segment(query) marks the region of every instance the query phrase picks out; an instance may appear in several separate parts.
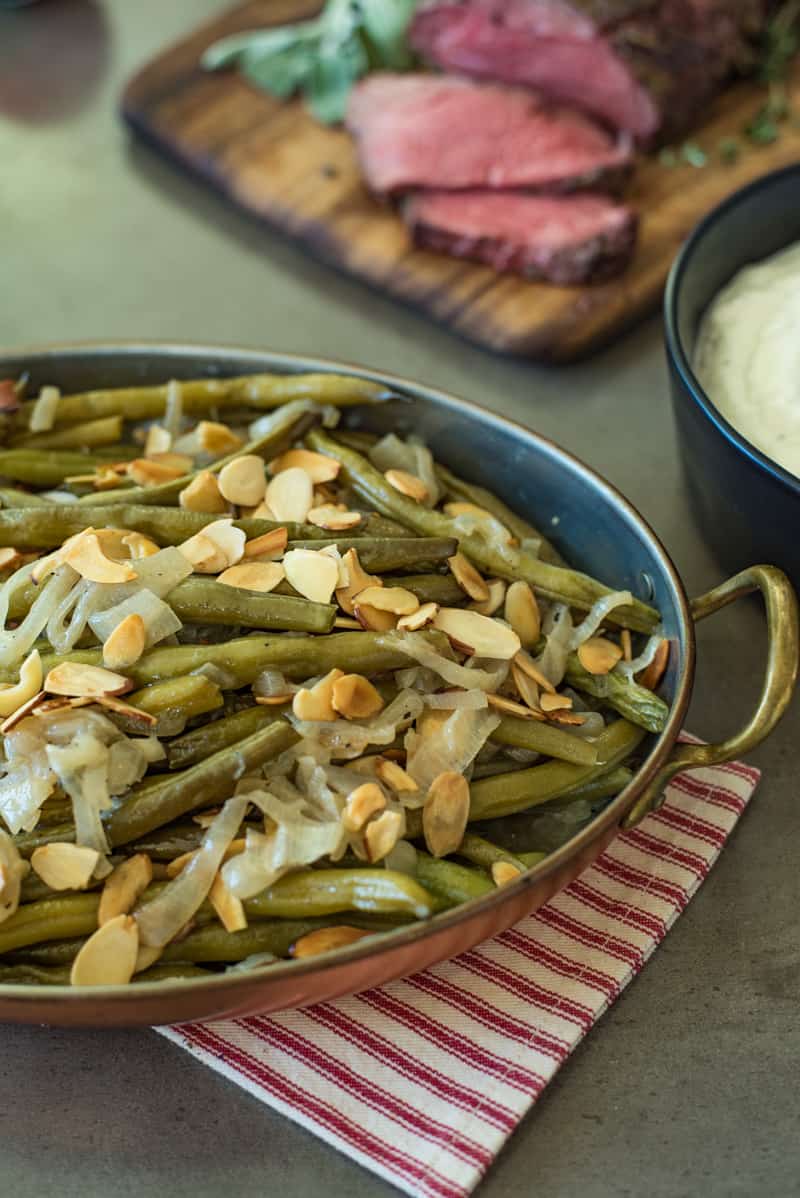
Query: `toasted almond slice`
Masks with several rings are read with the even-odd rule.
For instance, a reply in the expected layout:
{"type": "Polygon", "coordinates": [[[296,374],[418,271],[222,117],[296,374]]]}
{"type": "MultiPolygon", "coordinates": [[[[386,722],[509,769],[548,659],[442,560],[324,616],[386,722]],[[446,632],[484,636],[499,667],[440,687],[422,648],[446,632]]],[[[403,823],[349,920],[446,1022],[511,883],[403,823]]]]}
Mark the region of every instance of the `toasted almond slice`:
{"type": "Polygon", "coordinates": [[[75,958],[71,970],[70,981],[73,986],[111,985],[128,984],[136,968],[139,943],[138,925],[132,916],[121,914],[99,928],[84,944],[75,958]]]}
{"type": "Polygon", "coordinates": [[[247,454],[236,458],[223,467],[218,476],[219,489],[223,497],[231,503],[253,506],[258,504],[266,496],[266,477],[263,459],[254,454],[247,454]]]}
{"type": "Polygon", "coordinates": [[[405,616],[417,611],[420,605],[416,596],[410,591],[401,587],[369,586],[355,596],[354,605],[361,606],[365,605],[378,610],[392,613],[397,616],[405,616]]]}
{"type": "Polygon", "coordinates": [[[33,716],[43,718],[58,710],[75,709],[103,702],[105,698],[97,699],[86,697],[79,698],[75,697],[70,698],[63,696],[48,699],[37,704],[33,712],[33,716]]]}
{"type": "Polygon", "coordinates": [[[225,566],[229,567],[234,565],[242,559],[246,540],[245,532],[234,526],[231,516],[211,522],[203,528],[202,534],[213,542],[226,558],[225,566]]]}
{"type": "Polygon", "coordinates": [[[505,618],[517,634],[524,649],[532,649],[540,638],[541,620],[537,599],[527,582],[515,581],[508,588],[505,600],[505,618]]]}
{"type": "Polygon", "coordinates": [[[346,505],[338,502],[336,492],[331,488],[322,484],[314,484],[313,507],[332,506],[338,511],[343,511],[347,510],[346,505]]]}
{"type": "Polygon", "coordinates": [[[151,539],[138,532],[128,532],[121,539],[123,545],[127,548],[129,556],[131,560],[137,560],[154,555],[159,552],[159,546],[151,539]]]}
{"type": "Polygon", "coordinates": [[[520,649],[519,637],[512,629],[494,619],[483,616],[476,612],[455,608],[440,608],[433,621],[433,626],[446,634],[454,646],[471,655],[499,660],[511,660],[520,649]]]}
{"type": "Polygon", "coordinates": [[[18,682],[0,691],[0,716],[4,718],[11,716],[19,708],[30,700],[42,689],[43,673],[39,652],[34,649],[27,657],[20,667],[18,682]]]}
{"type": "Polygon", "coordinates": [[[347,768],[351,771],[373,778],[377,777],[377,766],[381,758],[377,753],[347,762],[347,768]]]}
{"type": "Polygon", "coordinates": [[[511,533],[499,519],[491,514],[488,510],[470,502],[462,501],[455,501],[444,504],[443,510],[446,514],[454,518],[466,514],[485,526],[486,534],[493,539],[499,537],[504,544],[510,545],[514,544],[515,540],[511,533]]]}
{"type": "Polygon", "coordinates": [[[21,564],[22,556],[17,549],[9,547],[4,547],[0,549],[0,571],[4,571],[12,568],[16,568],[21,564]]]}
{"type": "Polygon", "coordinates": [[[164,952],[164,948],[160,947],[145,945],[140,945],[137,952],[134,974],[137,974],[148,969],[160,959],[164,952]]]}
{"type": "Polygon", "coordinates": [[[165,453],[170,450],[172,443],[172,437],[169,431],[162,426],[153,423],[147,431],[144,447],[144,454],[146,458],[165,453]]]}
{"type": "Polygon", "coordinates": [[[525,650],[521,650],[515,656],[513,660],[518,669],[526,674],[538,685],[541,690],[554,694],[556,689],[547,677],[543,673],[531,656],[525,650]]]}
{"type": "Polygon", "coordinates": [[[218,422],[203,420],[198,423],[195,430],[198,445],[203,452],[218,457],[233,453],[243,445],[243,439],[226,425],[218,422]]]}
{"type": "Polygon", "coordinates": [[[41,690],[20,706],[0,724],[0,732],[4,735],[11,731],[15,726],[30,714],[40,705],[46,701],[46,694],[45,690],[41,690]]]}
{"type": "Polygon", "coordinates": [[[208,897],[217,915],[227,932],[231,933],[246,929],[248,925],[247,919],[242,901],[232,893],[226,885],[220,872],[217,872],[209,892],[208,897]]]}
{"type": "Polygon", "coordinates": [[[319,955],[345,947],[367,937],[371,934],[368,930],[359,929],[346,925],[340,925],[331,927],[321,928],[306,934],[298,939],[290,949],[290,955],[296,959],[302,959],[319,955]]]}
{"type": "Polygon", "coordinates": [[[128,678],[118,673],[99,667],[67,661],[50,670],[44,682],[44,690],[51,694],[81,697],[113,696],[125,693],[133,689],[133,682],[128,678]]]}
{"type": "Polygon", "coordinates": [[[349,794],[343,814],[342,821],[344,826],[349,832],[359,832],[371,818],[384,810],[386,806],[386,798],[380,787],[375,782],[366,782],[359,786],[349,794]]]}
{"type": "Polygon", "coordinates": [[[137,730],[141,730],[142,734],[148,734],[156,725],[159,718],[155,715],[145,711],[110,695],[101,695],[94,699],[74,699],[70,701],[72,706],[76,706],[94,702],[106,709],[118,715],[123,716],[137,726],[137,730]]]}
{"type": "Polygon", "coordinates": [[[441,730],[443,726],[452,715],[452,711],[447,709],[440,709],[426,708],[417,719],[416,726],[418,734],[424,737],[436,736],[441,730]]]}
{"type": "Polygon", "coordinates": [[[269,706],[279,706],[292,701],[295,692],[288,692],[282,695],[262,696],[254,696],[256,705],[269,706]]]}
{"type": "Polygon", "coordinates": [[[665,671],[668,663],[670,648],[669,641],[664,638],[660,643],[652,660],[648,666],[637,675],[636,681],[642,686],[651,690],[655,690],[665,671]]]}
{"type": "Polygon", "coordinates": [[[271,475],[277,475],[291,468],[299,468],[308,474],[314,484],[320,484],[334,480],[338,477],[341,467],[341,463],[334,459],[306,449],[298,448],[286,451],[268,464],[268,469],[271,475]]]}
{"type": "Polygon", "coordinates": [[[143,654],[146,645],[147,633],[144,621],[138,613],[132,613],[122,619],[103,644],[103,660],[105,667],[111,670],[124,670],[135,664],[143,654]]]}
{"type": "Polygon", "coordinates": [[[274,521],[276,517],[264,499],[258,505],[253,508],[248,508],[244,507],[240,509],[241,514],[250,518],[256,518],[274,521]]]}
{"type": "Polygon", "coordinates": [[[183,458],[183,464],[179,465],[171,461],[159,460],[165,455],[159,455],[159,458],[141,458],[130,461],[127,467],[127,475],[139,486],[150,487],[174,480],[181,477],[192,469],[192,458],[183,458]]]}
{"type": "Polygon", "coordinates": [[[253,558],[278,558],[284,553],[288,540],[288,532],[286,528],[278,528],[246,542],[243,555],[246,559],[253,558]]]}
{"type": "Polygon", "coordinates": [[[333,692],[335,683],[345,675],[340,669],[334,668],[311,688],[303,688],[294,695],[292,702],[293,713],[299,720],[331,721],[337,719],[337,712],[333,705],[333,692]]]}
{"type": "Polygon", "coordinates": [[[404,495],[418,502],[423,503],[428,499],[429,495],[428,489],[422,480],[410,473],[399,469],[390,469],[385,472],[386,481],[395,489],[404,495]]]}
{"type": "Polygon", "coordinates": [[[387,810],[368,822],[364,831],[364,842],[368,860],[373,864],[383,859],[394,847],[405,831],[405,815],[399,811],[387,810]]]}
{"type": "Polygon", "coordinates": [[[102,926],[121,914],[129,913],[152,880],[153,872],[151,858],[143,853],[138,853],[119,864],[105,881],[98,910],[98,925],[102,926]]]}
{"type": "Polygon", "coordinates": [[[459,586],[474,601],[484,603],[488,600],[490,594],[488,585],[469,560],[461,552],[457,553],[448,559],[448,565],[459,586]]]}
{"type": "MultiPolygon", "coordinates": [[[[303,549],[295,549],[286,553],[283,562],[287,580],[305,598],[322,603],[329,603],[339,581],[339,567],[337,561],[330,556],[319,551],[303,549]]],[[[291,472],[287,471],[276,478],[280,479],[285,477],[291,472]]]]}
{"type": "Polygon", "coordinates": [[[199,472],[193,480],[179,492],[179,505],[183,510],[214,514],[222,514],[229,510],[228,504],[221,492],[216,475],[207,470],[199,472]]]}
{"type": "Polygon", "coordinates": [[[463,775],[452,771],[446,771],[435,778],[430,787],[423,808],[423,829],[426,845],[433,856],[440,857],[457,850],[462,841],[469,813],[470,801],[469,785],[463,775]]]}
{"type": "Polygon", "coordinates": [[[276,520],[301,523],[305,521],[313,503],[313,484],[308,472],[298,467],[290,467],[271,479],[266,490],[266,501],[276,520]]]}
{"type": "Polygon", "coordinates": [[[334,620],[334,627],[337,628],[351,630],[360,630],[362,627],[358,620],[350,617],[338,616],[334,620]]]}
{"type": "Polygon", "coordinates": [[[360,563],[357,552],[354,548],[350,548],[344,554],[342,560],[348,578],[347,585],[337,587],[336,598],[339,605],[347,614],[353,615],[353,601],[354,597],[369,587],[379,587],[384,584],[379,577],[367,574],[363,569],[360,563]]]}
{"type": "Polygon", "coordinates": [[[85,888],[91,879],[101,855],[97,850],[72,843],[53,842],[36,848],[31,855],[31,866],[39,877],[53,890],[80,890],[85,888]]]}
{"type": "Polygon", "coordinates": [[[366,630],[379,632],[392,630],[396,627],[397,617],[389,612],[382,611],[369,605],[356,602],[354,606],[354,614],[361,627],[366,630]]]}
{"type": "Polygon", "coordinates": [[[566,709],[558,709],[547,714],[547,722],[571,726],[581,726],[585,721],[585,716],[566,709]]]}
{"type": "Polygon", "coordinates": [[[380,756],[375,767],[377,775],[381,781],[397,793],[415,793],[419,788],[416,782],[397,762],[380,756]]]}
{"type": "Polygon", "coordinates": [[[620,643],[623,655],[623,660],[627,662],[633,660],[632,643],[631,634],[629,629],[622,629],[620,633],[620,643]]]}
{"type": "Polygon", "coordinates": [[[490,579],[487,584],[489,594],[485,601],[471,604],[470,608],[486,616],[493,616],[503,605],[506,596],[507,584],[503,579],[490,579]]]}
{"type": "Polygon", "coordinates": [[[332,704],[335,710],[347,719],[367,719],[382,710],[384,702],[376,688],[365,678],[358,674],[345,674],[334,682],[332,694],[332,704]]]}
{"type": "Polygon", "coordinates": [[[195,572],[200,573],[218,573],[227,568],[228,563],[226,556],[214,541],[202,532],[198,532],[178,546],[180,551],[192,565],[195,572]]]}
{"type": "Polygon", "coordinates": [[[621,659],[623,654],[622,647],[601,636],[588,637],[577,649],[577,656],[582,666],[592,675],[606,675],[614,668],[621,659]]]}
{"type": "Polygon", "coordinates": [[[82,534],[63,556],[63,560],[75,569],[83,578],[93,582],[117,584],[132,581],[137,577],[135,570],[128,563],[114,561],[103,552],[98,535],[93,531],[82,534]]]}
{"type": "Polygon", "coordinates": [[[540,696],[540,706],[543,712],[547,713],[559,710],[568,710],[572,708],[572,699],[568,696],[560,694],[553,694],[546,692],[540,696]]]}
{"type": "Polygon", "coordinates": [[[218,576],[217,583],[260,593],[267,593],[273,590],[285,577],[285,571],[282,565],[276,562],[263,562],[252,561],[240,563],[227,569],[218,576]]]}
{"type": "Polygon", "coordinates": [[[540,694],[538,685],[526,672],[521,669],[515,657],[511,664],[511,672],[513,681],[519,695],[524,704],[536,711],[540,708],[539,698],[540,694]]]}
{"type": "Polygon", "coordinates": [[[167,863],[166,868],[167,878],[172,879],[178,876],[192,859],[193,860],[199,850],[196,849],[185,852],[167,863]]]}
{"type": "Polygon", "coordinates": [[[438,603],[432,602],[427,602],[418,607],[417,610],[400,618],[397,623],[398,630],[416,631],[426,627],[433,622],[439,609],[438,603]]]}
{"type": "Polygon", "coordinates": [[[219,806],[199,813],[192,815],[192,822],[196,823],[202,828],[207,828],[213,821],[219,813],[221,809],[219,806]]]}
{"type": "Polygon", "coordinates": [[[307,521],[326,530],[339,531],[354,528],[362,523],[363,516],[360,512],[341,509],[330,504],[312,507],[307,514],[307,521]]]}
{"type": "Polygon", "coordinates": [[[522,718],[543,720],[544,718],[541,713],[534,709],[517,702],[505,696],[494,694],[487,694],[487,699],[488,705],[499,711],[522,718]]]}
{"type": "Polygon", "coordinates": [[[496,886],[501,887],[512,883],[522,876],[521,871],[514,865],[510,862],[504,861],[497,861],[491,865],[491,874],[496,886]]]}

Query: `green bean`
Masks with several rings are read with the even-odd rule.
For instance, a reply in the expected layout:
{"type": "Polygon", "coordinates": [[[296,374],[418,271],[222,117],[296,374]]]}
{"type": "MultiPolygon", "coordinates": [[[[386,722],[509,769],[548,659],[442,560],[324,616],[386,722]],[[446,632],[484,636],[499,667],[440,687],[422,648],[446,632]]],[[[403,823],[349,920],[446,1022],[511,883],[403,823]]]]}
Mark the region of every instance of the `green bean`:
{"type": "Polygon", "coordinates": [[[7,955],[8,964],[31,964],[45,966],[69,965],[85,942],[85,937],[79,937],[60,940],[47,941],[27,946],[13,951],[7,955]]]}
{"type": "MultiPolygon", "coordinates": [[[[415,880],[404,874],[382,868],[360,868],[350,869],[335,868],[300,871],[284,876],[268,889],[246,902],[245,909],[248,914],[258,917],[272,916],[293,919],[325,915],[354,910],[379,914],[405,913],[420,919],[426,918],[432,911],[432,895],[415,880]]],[[[0,936],[5,925],[0,925],[0,936]]]]}
{"type": "Polygon", "coordinates": [[[24,964],[8,965],[0,964],[0,984],[5,985],[70,985],[70,965],[45,967],[32,964],[24,964]]]}
{"type": "MultiPolygon", "coordinates": [[[[453,556],[458,547],[458,541],[452,538],[427,538],[423,537],[401,538],[332,538],[327,543],[336,544],[342,554],[350,548],[356,549],[360,563],[366,571],[382,572],[418,566],[424,563],[432,563],[435,567],[453,556]]],[[[317,540],[293,540],[288,542],[287,549],[318,549],[320,544],[317,540]]]]}
{"type": "Polygon", "coordinates": [[[393,575],[388,585],[404,588],[414,594],[421,604],[428,602],[434,602],[444,606],[456,606],[467,601],[468,597],[451,574],[414,574],[412,575],[393,575]]]}
{"type": "Polygon", "coordinates": [[[510,774],[482,779],[471,785],[470,820],[496,818],[525,810],[566,794],[576,787],[608,772],[623,761],[636,747],[644,737],[643,730],[623,720],[618,720],[594,741],[598,754],[598,763],[592,766],[575,765],[555,760],[510,774]]]}
{"type": "MultiPolygon", "coordinates": [[[[488,574],[502,578],[525,580],[544,596],[586,611],[600,598],[610,593],[610,589],[585,574],[548,563],[520,549],[501,554],[489,543],[476,535],[460,536],[454,520],[439,512],[429,509],[401,494],[362,455],[336,442],[324,431],[314,428],[307,436],[308,443],[316,450],[334,458],[342,464],[342,477],[362,499],[382,514],[397,520],[424,536],[458,536],[461,550],[488,574]]],[[[635,599],[631,605],[615,608],[609,615],[609,620],[640,631],[651,632],[657,627],[660,619],[658,611],[635,599]]]]}
{"type": "Polygon", "coordinates": [[[122,427],[123,419],[121,415],[113,415],[49,431],[14,437],[11,442],[11,446],[33,449],[38,451],[49,450],[92,448],[99,446],[107,446],[119,442],[122,436],[122,427]]]}
{"type": "Polygon", "coordinates": [[[160,960],[169,962],[174,960],[235,963],[257,953],[270,953],[279,958],[285,958],[296,941],[309,933],[342,921],[325,917],[314,919],[276,920],[258,920],[239,932],[228,933],[221,925],[213,924],[192,931],[179,942],[167,946],[160,960]]]}
{"type": "Polygon", "coordinates": [[[548,852],[538,851],[532,851],[520,854],[518,859],[520,860],[526,869],[531,869],[539,864],[549,856],[548,852]]]}
{"type": "Polygon", "coordinates": [[[576,653],[568,655],[566,677],[570,686],[596,698],[617,711],[628,720],[651,732],[657,733],[663,731],[669,717],[669,707],[657,694],[614,670],[607,675],[592,675],[582,666],[576,653]]]}
{"type": "Polygon", "coordinates": [[[97,916],[100,899],[99,893],[78,893],[44,900],[21,906],[0,925],[0,955],[21,947],[46,941],[89,935],[97,928],[97,916]]]}
{"type": "Polygon", "coordinates": [[[48,506],[48,501],[35,493],[3,486],[0,490],[0,507],[5,508],[13,508],[17,509],[48,506]]]}
{"type": "MultiPolygon", "coordinates": [[[[145,654],[125,673],[139,686],[190,673],[208,662],[230,675],[231,690],[249,685],[266,669],[280,671],[289,679],[304,680],[338,667],[353,672],[369,675],[407,667],[410,663],[409,656],[401,648],[409,636],[420,639],[440,653],[447,653],[449,644],[443,634],[429,631],[405,634],[358,631],[334,633],[322,636],[253,635],[219,644],[157,647],[145,654]]],[[[41,662],[45,673],[65,660],[90,665],[102,665],[102,649],[75,650],[64,655],[44,655],[41,662]]],[[[17,670],[0,670],[0,681],[17,681],[17,670]]]]}
{"type": "MultiPolygon", "coordinates": [[[[219,709],[224,702],[219,685],[202,674],[192,674],[148,685],[130,695],[127,700],[132,706],[152,716],[158,717],[155,731],[158,736],[169,736],[183,731],[188,720],[219,709]]],[[[143,732],[135,717],[108,712],[109,716],[125,731],[143,732]]]]}
{"type": "Polygon", "coordinates": [[[165,745],[169,768],[173,770],[186,768],[214,753],[234,744],[276,720],[283,708],[268,706],[254,706],[196,728],[170,741],[165,745]]]}
{"type": "MultiPolygon", "coordinates": [[[[39,450],[23,449],[0,450],[0,476],[31,485],[45,487],[58,486],[67,477],[92,473],[102,460],[88,454],[66,451],[43,453],[39,450]]],[[[28,543],[20,541],[15,543],[21,544],[28,543]]]]}
{"type": "Polygon", "coordinates": [[[277,721],[241,741],[233,748],[221,750],[186,770],[141,783],[134,787],[125,801],[110,814],[106,826],[110,843],[114,846],[126,844],[192,811],[204,808],[228,798],[237,780],[291,746],[299,737],[287,723],[277,721]]]}
{"type": "Polygon", "coordinates": [[[177,616],[184,622],[204,624],[221,624],[253,628],[315,633],[329,633],[333,627],[337,609],[333,605],[314,602],[304,598],[277,594],[262,594],[200,577],[190,577],[183,581],[169,593],[168,602],[177,616]]]}
{"type": "Polygon", "coordinates": [[[491,870],[492,865],[499,863],[507,863],[522,871],[526,868],[522,860],[498,845],[471,832],[465,832],[456,854],[487,871],[491,870]]]}
{"type": "Polygon", "coordinates": [[[503,716],[500,723],[491,734],[492,741],[505,745],[534,751],[561,760],[581,765],[593,765],[597,760],[597,751],[593,742],[579,737],[551,724],[514,716],[503,716]]]}
{"type": "Polygon", "coordinates": [[[132,984],[137,985],[143,983],[158,983],[168,980],[182,980],[204,978],[217,976],[214,971],[201,968],[186,960],[173,962],[167,962],[159,960],[156,964],[145,970],[134,975],[131,980],[132,984]]]}
{"type": "MultiPolygon", "coordinates": [[[[258,374],[230,378],[185,380],[180,383],[182,408],[185,414],[201,414],[241,406],[263,410],[279,407],[291,400],[306,399],[325,405],[345,406],[378,401],[387,396],[386,387],[366,379],[330,374],[305,374],[287,375],[258,374]]],[[[55,420],[56,426],[119,414],[131,421],[157,419],[163,415],[167,397],[168,383],[142,386],[96,390],[64,396],[59,400],[55,420]]],[[[17,425],[27,429],[35,400],[22,403],[17,416],[17,425]]]]}
{"type": "Polygon", "coordinates": [[[162,829],[156,829],[151,836],[145,836],[126,846],[129,854],[144,853],[156,862],[169,862],[200,847],[203,836],[203,830],[200,825],[193,822],[183,823],[179,822],[162,829]]]}
{"type": "Polygon", "coordinates": [[[485,872],[459,864],[451,860],[437,859],[421,851],[417,851],[416,878],[438,900],[436,909],[443,910],[485,895],[494,889],[494,884],[485,872]]]}
{"type": "Polygon", "coordinates": [[[44,827],[39,825],[30,832],[20,832],[14,838],[15,845],[23,858],[28,858],[35,848],[52,843],[74,841],[75,833],[74,824],[66,822],[62,824],[55,824],[44,827]]]}
{"type": "Polygon", "coordinates": [[[560,799],[554,800],[552,804],[553,810],[561,804],[573,803],[582,800],[591,804],[620,793],[630,782],[634,776],[631,770],[621,765],[608,772],[592,778],[577,786],[571,788],[567,794],[560,799]]]}

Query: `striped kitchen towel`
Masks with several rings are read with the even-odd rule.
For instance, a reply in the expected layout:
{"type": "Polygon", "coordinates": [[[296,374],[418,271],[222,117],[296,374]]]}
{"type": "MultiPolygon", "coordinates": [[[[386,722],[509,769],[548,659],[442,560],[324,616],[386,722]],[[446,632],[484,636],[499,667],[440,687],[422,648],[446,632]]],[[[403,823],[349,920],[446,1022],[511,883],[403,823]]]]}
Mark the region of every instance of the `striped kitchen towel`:
{"type": "Polygon", "coordinates": [[[705,878],[759,781],[759,771],[737,763],[680,775],[670,785],[664,805],[637,828],[619,836],[600,859],[542,909],[488,943],[422,973],[352,997],[285,1014],[163,1029],[162,1033],[248,1091],[408,1193],[429,1198],[459,1198],[470,1193],[566,1057],[644,964],[705,878]]]}

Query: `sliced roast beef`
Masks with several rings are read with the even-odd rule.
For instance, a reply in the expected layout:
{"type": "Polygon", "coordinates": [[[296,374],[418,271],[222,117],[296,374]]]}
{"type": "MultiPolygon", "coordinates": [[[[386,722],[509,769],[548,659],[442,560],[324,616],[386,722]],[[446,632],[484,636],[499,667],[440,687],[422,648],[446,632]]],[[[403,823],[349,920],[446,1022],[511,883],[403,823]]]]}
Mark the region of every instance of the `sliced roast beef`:
{"type": "Polygon", "coordinates": [[[631,149],[626,139],[616,138],[578,112],[544,102],[531,90],[477,82],[453,76],[378,73],[369,76],[352,91],[346,120],[357,141],[363,171],[372,190],[386,195],[418,188],[459,189],[493,188],[562,191],[590,185],[613,189],[627,173],[631,163],[631,149]]]}
{"type": "Polygon", "coordinates": [[[602,195],[586,194],[553,197],[506,192],[475,191],[469,192],[422,192],[405,200],[404,216],[418,245],[448,254],[483,262],[500,271],[514,272],[564,285],[607,279],[622,272],[630,261],[636,241],[637,218],[633,212],[602,195]]]}
{"type": "Polygon", "coordinates": [[[412,45],[429,62],[444,69],[535,88],[557,100],[575,103],[616,129],[630,131],[642,144],[677,134],[696,122],[704,105],[748,53],[749,39],[763,26],[770,0],[426,0],[415,14],[410,33],[412,45]]]}

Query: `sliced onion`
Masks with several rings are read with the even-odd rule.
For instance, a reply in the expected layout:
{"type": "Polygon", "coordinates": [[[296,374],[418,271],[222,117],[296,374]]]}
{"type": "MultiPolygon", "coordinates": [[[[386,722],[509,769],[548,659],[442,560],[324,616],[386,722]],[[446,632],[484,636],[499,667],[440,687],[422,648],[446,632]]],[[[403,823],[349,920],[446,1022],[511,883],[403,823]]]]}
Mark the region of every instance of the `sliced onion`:
{"type": "Polygon", "coordinates": [[[78,502],[78,496],[71,492],[55,489],[50,491],[41,492],[41,497],[52,503],[59,504],[70,504],[78,502]]]}
{"type": "Polygon", "coordinates": [[[314,822],[309,819],[295,822],[280,824],[269,836],[247,829],[245,850],[230,859],[222,868],[223,881],[234,895],[241,899],[249,898],[271,885],[287,872],[312,864],[320,859],[337,853],[344,838],[343,830],[337,821],[314,822]]]}
{"type": "Polygon", "coordinates": [[[477,691],[454,690],[441,693],[424,695],[425,705],[433,709],[466,709],[476,710],[488,707],[488,699],[485,691],[477,691]]]}
{"type": "Polygon", "coordinates": [[[418,785],[419,791],[403,798],[406,806],[421,806],[434,779],[441,773],[450,771],[461,774],[465,772],[500,721],[500,717],[491,709],[479,710],[457,710],[443,723],[434,736],[421,736],[416,732],[409,732],[406,738],[407,758],[406,770],[418,785]]]}
{"type": "Polygon", "coordinates": [[[207,896],[227,849],[239,830],[247,807],[247,797],[236,796],[227,800],[219,813],[207,828],[200,848],[176,878],[172,880],[156,898],[138,908],[134,914],[138,924],[141,943],[155,947],[163,947],[180,931],[199,908],[207,896]]]}
{"type": "Polygon", "coordinates": [[[248,432],[250,438],[254,440],[262,438],[277,430],[284,430],[289,427],[292,421],[307,413],[320,413],[320,406],[308,399],[297,399],[289,402],[257,419],[249,425],[248,432]]]}
{"type": "Polygon", "coordinates": [[[280,960],[276,955],[266,951],[264,952],[252,954],[235,963],[226,966],[224,970],[225,974],[233,974],[251,971],[275,964],[280,960]]]}
{"type": "Polygon", "coordinates": [[[555,603],[542,624],[546,639],[545,649],[537,659],[537,666],[555,687],[559,686],[564,677],[573,627],[569,608],[565,604],[555,603]]]}
{"type": "Polygon", "coordinates": [[[150,760],[136,741],[123,737],[109,746],[108,771],[108,789],[112,796],[119,796],[144,777],[150,760]]]}
{"type": "Polygon", "coordinates": [[[150,648],[182,628],[182,623],[167,603],[147,588],[142,588],[122,602],[102,612],[97,612],[89,618],[89,625],[100,641],[105,642],[123,619],[132,614],[138,614],[144,622],[146,635],[146,647],[150,648]]]}
{"type": "Polygon", "coordinates": [[[524,767],[532,765],[540,759],[540,755],[537,751],[511,746],[505,748],[505,755],[516,764],[524,767]]]}
{"type": "Polygon", "coordinates": [[[31,561],[17,570],[0,585],[0,625],[4,626],[7,618],[11,599],[16,596],[17,592],[23,590],[30,580],[31,575],[36,565],[36,561],[31,561]]]}
{"type": "Polygon", "coordinates": [[[5,775],[0,781],[0,814],[11,833],[15,835],[21,831],[31,831],[37,824],[41,807],[55,788],[55,780],[51,773],[49,781],[38,772],[34,774],[27,764],[19,764],[8,769],[5,775]]]}
{"type": "Polygon", "coordinates": [[[89,618],[96,608],[99,594],[97,584],[81,578],[58,606],[48,621],[46,632],[47,637],[55,651],[60,654],[68,653],[75,645],[85,630],[89,618]]]}
{"type": "Polygon", "coordinates": [[[268,698],[286,695],[294,693],[297,688],[292,684],[288,683],[285,677],[280,671],[268,669],[261,672],[254,681],[252,688],[254,695],[268,698]]]}
{"type": "Polygon", "coordinates": [[[28,423],[28,428],[31,433],[49,431],[53,427],[61,394],[59,388],[52,386],[43,386],[33,405],[28,423]]]}
{"type": "Polygon", "coordinates": [[[166,758],[166,752],[163,745],[156,735],[152,734],[150,736],[142,737],[132,738],[132,743],[134,743],[149,764],[158,762],[166,758]]]}
{"type": "Polygon", "coordinates": [[[571,633],[569,644],[569,649],[573,651],[595,634],[597,630],[611,611],[620,606],[631,604],[634,600],[629,590],[608,593],[595,602],[582,622],[571,633]]]}
{"type": "Polygon", "coordinates": [[[663,634],[659,632],[650,637],[642,653],[628,662],[620,661],[616,667],[615,672],[624,675],[629,681],[633,680],[635,675],[649,666],[653,660],[663,639],[663,634]]]}
{"type": "Polygon", "coordinates": [[[416,877],[417,865],[417,850],[409,841],[400,839],[383,859],[383,864],[386,869],[405,874],[412,877],[416,877]]]}
{"type": "Polygon", "coordinates": [[[0,865],[3,869],[0,873],[0,924],[9,918],[18,908],[20,897],[22,879],[26,876],[29,867],[22,859],[12,838],[5,832],[0,829],[0,865]]]}
{"type": "Polygon", "coordinates": [[[189,672],[192,674],[203,676],[216,685],[222,690],[230,690],[235,689],[238,684],[236,677],[233,673],[224,669],[213,663],[208,662],[189,672]]]}
{"type": "Polygon", "coordinates": [[[34,601],[21,624],[15,630],[0,632],[0,666],[9,667],[18,664],[27,653],[45,628],[52,614],[77,581],[79,576],[71,566],[63,564],[47,579],[41,592],[34,601]]]}
{"type": "Polygon", "coordinates": [[[288,718],[300,735],[305,738],[317,741],[337,755],[360,756],[368,745],[390,745],[395,737],[420,715],[424,705],[421,696],[413,691],[401,691],[383,711],[371,719],[362,723],[347,720],[323,721],[302,721],[290,714],[288,718]]]}
{"type": "Polygon", "coordinates": [[[59,782],[72,801],[76,844],[94,849],[103,855],[109,853],[109,846],[101,820],[101,812],[110,808],[111,800],[108,782],[109,748],[90,732],[83,731],[77,734],[67,746],[48,745],[46,750],[48,761],[59,782]]]}
{"type": "Polygon", "coordinates": [[[182,385],[176,380],[171,380],[167,386],[167,390],[163,426],[170,435],[171,442],[179,437],[183,414],[182,385]]]}
{"type": "Polygon", "coordinates": [[[484,670],[477,668],[462,666],[438,653],[423,638],[417,638],[413,632],[409,634],[395,635],[392,639],[392,646],[415,660],[424,667],[431,670],[451,685],[469,690],[475,688],[491,693],[495,693],[508,674],[508,663],[503,663],[493,670],[484,670]]]}

